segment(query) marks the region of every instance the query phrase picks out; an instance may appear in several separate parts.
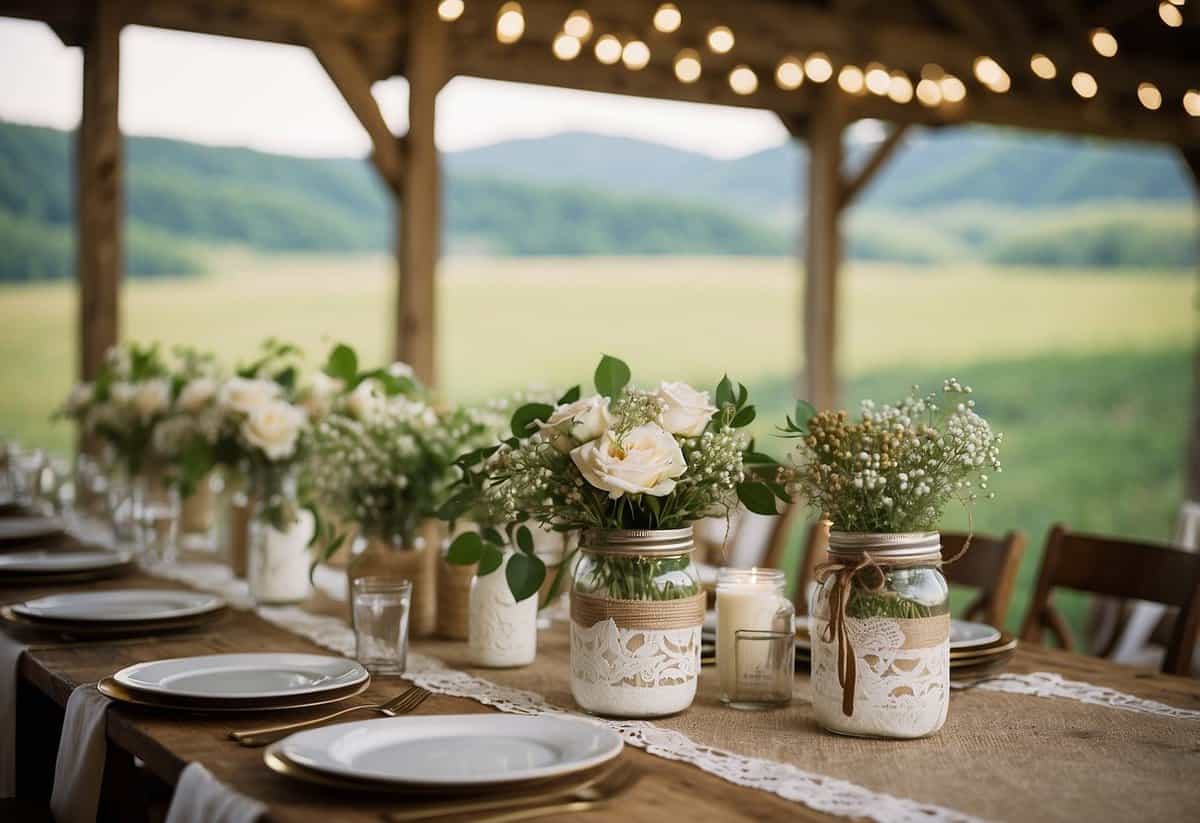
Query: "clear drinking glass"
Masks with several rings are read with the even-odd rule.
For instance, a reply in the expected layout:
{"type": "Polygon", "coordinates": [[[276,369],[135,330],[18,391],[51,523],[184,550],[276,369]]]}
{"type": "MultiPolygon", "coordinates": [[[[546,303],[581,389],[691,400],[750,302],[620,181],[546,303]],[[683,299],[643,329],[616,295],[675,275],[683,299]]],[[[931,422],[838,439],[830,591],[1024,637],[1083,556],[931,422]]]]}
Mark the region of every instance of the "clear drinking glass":
{"type": "Polygon", "coordinates": [[[356,658],[374,675],[402,675],[406,667],[409,615],[412,596],[412,584],[410,580],[393,577],[363,577],[351,580],[351,593],[356,639],[356,658]]]}
{"type": "Polygon", "coordinates": [[[142,504],[138,510],[140,538],[138,544],[138,552],[143,562],[150,565],[174,560],[179,519],[180,505],[178,494],[164,483],[149,484],[142,498],[142,504]]]}
{"type": "Polygon", "coordinates": [[[46,465],[46,455],[41,449],[27,451],[21,450],[13,457],[14,465],[13,477],[15,484],[14,495],[17,503],[31,509],[40,509],[42,498],[42,479],[43,471],[46,465]]]}

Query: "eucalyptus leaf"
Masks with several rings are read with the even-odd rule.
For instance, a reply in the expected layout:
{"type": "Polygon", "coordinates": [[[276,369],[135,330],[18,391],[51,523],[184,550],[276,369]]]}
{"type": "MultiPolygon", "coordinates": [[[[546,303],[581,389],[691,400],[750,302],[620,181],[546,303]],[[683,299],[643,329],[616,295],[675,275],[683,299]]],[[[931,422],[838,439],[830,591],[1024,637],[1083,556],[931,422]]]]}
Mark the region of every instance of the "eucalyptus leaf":
{"type": "Polygon", "coordinates": [[[510,590],[515,600],[519,602],[536,595],[546,575],[546,569],[542,560],[535,555],[518,553],[510,556],[505,569],[505,575],[510,590]]]}
{"type": "Polygon", "coordinates": [[[796,405],[794,415],[794,422],[797,429],[806,429],[810,421],[817,413],[815,408],[808,402],[803,400],[799,400],[796,405]]]}
{"type": "Polygon", "coordinates": [[[530,530],[527,526],[522,525],[515,532],[517,546],[528,555],[534,553],[534,542],[532,534],[530,530]]]}
{"type": "Polygon", "coordinates": [[[718,384],[715,393],[715,400],[718,407],[722,407],[728,403],[735,403],[735,398],[732,381],[726,374],[718,384]]]}
{"type": "Polygon", "coordinates": [[[499,545],[504,543],[504,537],[498,530],[493,527],[486,527],[480,530],[481,537],[486,541],[494,544],[499,545]]]}
{"type": "Polygon", "coordinates": [[[734,428],[740,428],[750,424],[756,418],[756,411],[754,406],[750,405],[743,408],[735,415],[730,425],[734,428]]]}
{"type": "Polygon", "coordinates": [[[562,405],[573,403],[580,399],[581,395],[581,389],[579,385],[576,385],[571,388],[558,399],[557,404],[562,405]]]}
{"type": "Polygon", "coordinates": [[[772,516],[777,514],[776,500],[775,495],[769,487],[763,482],[754,481],[740,483],[737,488],[737,495],[742,504],[750,511],[757,514],[772,516]]]}
{"type": "Polygon", "coordinates": [[[511,421],[513,434],[517,437],[527,437],[535,433],[538,429],[533,424],[537,421],[544,421],[554,413],[554,407],[544,403],[531,403],[520,407],[513,414],[511,421]]]}
{"type": "Polygon", "coordinates": [[[330,353],[324,368],[325,373],[331,377],[343,380],[347,386],[354,384],[358,369],[358,358],[354,349],[343,343],[338,343],[330,353]]]}
{"type": "Polygon", "coordinates": [[[485,543],[477,532],[465,532],[454,539],[448,549],[446,559],[448,563],[456,565],[470,565],[480,561],[485,549],[485,543]]]}
{"type": "Polygon", "coordinates": [[[744,406],[748,398],[748,390],[744,384],[738,383],[738,393],[736,401],[736,405],[739,409],[744,406]]]}
{"type": "Polygon", "coordinates": [[[479,566],[476,572],[478,576],[485,576],[493,572],[501,566],[503,562],[503,554],[499,548],[489,543],[483,543],[481,555],[479,559],[479,566]]]}
{"type": "Polygon", "coordinates": [[[631,371],[625,362],[617,358],[604,354],[594,373],[594,380],[597,391],[602,395],[611,398],[616,398],[628,383],[631,377],[631,371]]]}

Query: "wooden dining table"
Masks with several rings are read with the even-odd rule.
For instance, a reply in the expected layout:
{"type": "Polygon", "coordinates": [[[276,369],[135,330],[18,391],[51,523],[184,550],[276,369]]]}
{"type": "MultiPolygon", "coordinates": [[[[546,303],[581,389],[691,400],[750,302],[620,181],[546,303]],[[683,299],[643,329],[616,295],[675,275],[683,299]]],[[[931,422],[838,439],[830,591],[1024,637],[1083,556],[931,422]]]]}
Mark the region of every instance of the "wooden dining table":
{"type": "MultiPolygon", "coordinates": [[[[1114,708],[1024,695],[954,694],[948,726],[930,740],[910,742],[862,741],[828,735],[816,728],[803,697],[776,713],[740,713],[715,704],[715,669],[704,669],[696,705],[674,722],[693,732],[707,721],[735,724],[741,733],[761,723],[764,752],[802,739],[799,767],[843,779],[857,774],[866,785],[904,797],[904,791],[986,819],[1055,820],[1089,816],[1088,797],[1126,779],[1120,772],[1083,775],[1068,764],[1048,759],[1011,779],[1027,782],[1025,794],[1005,790],[986,802],[964,792],[960,803],[947,803],[936,782],[992,762],[996,769],[1020,769],[1044,756],[1049,738],[1066,735],[1071,745],[1136,771],[1128,790],[1157,792],[1161,800],[1144,819],[1196,819],[1200,812],[1200,721],[1147,719],[1114,708]],[[995,733],[959,735],[975,707],[1005,699],[995,733]],[[1021,724],[1028,711],[1043,730],[1021,724]],[[1149,757],[1155,768],[1148,778],[1144,766],[1149,757]],[[1059,771],[1058,781],[1040,773],[1059,771]],[[856,756],[841,763],[843,751],[856,756]]],[[[163,809],[184,766],[198,761],[231,788],[266,804],[270,820],[318,823],[385,820],[387,812],[428,803],[428,799],[352,792],[306,784],[270,771],[263,762],[263,749],[241,747],[226,736],[231,731],[324,714],[329,708],[209,717],[114,703],[107,713],[108,752],[101,798],[101,820],[145,821],[149,810],[163,809]]],[[[217,623],[186,632],[117,639],[30,638],[19,664],[17,744],[19,795],[35,805],[49,798],[65,704],[74,688],[100,680],[125,666],[150,659],[241,652],[330,652],[250,611],[232,610],[217,623]]],[[[838,819],[761,789],[745,787],[684,763],[629,746],[622,756],[643,778],[596,817],[630,822],[838,819]]],[[[1021,647],[1009,667],[1015,672],[1046,671],[1182,708],[1200,709],[1200,682],[1127,668],[1102,660],[1043,648],[1021,647]]],[[[183,586],[141,571],[119,578],[77,584],[0,588],[0,601],[11,603],[54,592],[142,587],[171,588],[183,586]]],[[[539,664],[559,666],[564,684],[567,678],[567,628],[556,622],[539,637],[539,664]]],[[[413,639],[411,649],[486,678],[489,671],[469,668],[459,642],[413,639]]],[[[416,710],[420,716],[495,712],[474,699],[434,694],[416,710]]],[[[410,684],[399,678],[379,677],[354,701],[378,703],[393,697],[410,684]]],[[[1105,801],[1115,820],[1138,807],[1132,798],[1127,805],[1105,801]]],[[[997,777],[985,769],[976,777],[983,782],[997,777]]]]}

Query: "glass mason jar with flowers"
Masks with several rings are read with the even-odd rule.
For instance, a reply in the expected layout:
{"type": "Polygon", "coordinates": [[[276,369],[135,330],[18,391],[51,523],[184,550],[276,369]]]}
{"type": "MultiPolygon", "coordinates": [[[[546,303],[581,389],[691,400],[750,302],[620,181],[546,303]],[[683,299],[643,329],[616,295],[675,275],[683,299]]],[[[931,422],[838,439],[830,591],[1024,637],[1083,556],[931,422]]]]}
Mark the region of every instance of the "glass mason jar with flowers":
{"type": "MultiPolygon", "coordinates": [[[[725,378],[718,385],[714,398],[685,384],[664,382],[653,392],[630,387],[630,367],[616,358],[604,356],[595,372],[596,394],[584,398],[576,386],[555,404],[529,404],[516,410],[512,420],[513,436],[500,445],[463,456],[465,490],[454,499],[471,505],[481,502],[496,520],[512,525],[533,520],[559,532],[580,531],[579,563],[563,562],[560,573],[575,566],[571,588],[571,680],[574,699],[586,712],[619,717],[654,717],[680,712],[691,704],[697,684],[704,598],[692,560],[691,522],[702,517],[725,516],[740,499],[755,512],[775,514],[775,499],[787,497],[773,475],[773,461],[750,451],[750,438],[739,430],[755,418],[745,388],[725,378]],[[747,462],[763,463],[765,480],[748,476],[747,462]]],[[[504,572],[515,596],[536,594],[540,565],[530,548],[509,560],[504,572]]]]}
{"type": "Polygon", "coordinates": [[[937,525],[948,502],[956,499],[969,508],[981,494],[990,499],[989,472],[1000,472],[999,449],[1002,439],[975,410],[970,388],[951,378],[944,383],[942,396],[912,394],[894,406],[864,401],[859,419],[852,422],[844,411],[815,411],[802,402],[783,430],[800,441],[794,457],[794,488],[830,521],[829,561],[817,569],[818,586],[811,611],[813,707],[819,724],[834,732],[870,737],[915,738],[936,733],[946,720],[949,695],[949,631],[948,586],[939,569],[943,563],[937,525]]]}

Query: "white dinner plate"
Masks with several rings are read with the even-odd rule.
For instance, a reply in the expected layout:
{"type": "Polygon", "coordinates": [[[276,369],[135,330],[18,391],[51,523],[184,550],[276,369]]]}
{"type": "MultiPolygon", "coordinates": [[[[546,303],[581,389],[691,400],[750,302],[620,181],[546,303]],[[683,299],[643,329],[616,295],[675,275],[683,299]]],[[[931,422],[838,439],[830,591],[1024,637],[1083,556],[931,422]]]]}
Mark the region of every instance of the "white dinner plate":
{"type": "Polygon", "coordinates": [[[989,625],[981,623],[952,619],[950,627],[950,649],[964,649],[993,643],[1001,638],[1001,631],[989,625]]]}
{"type": "Polygon", "coordinates": [[[158,660],[130,666],[114,674],[114,680],[123,687],[168,698],[205,698],[217,700],[275,698],[292,698],[323,693],[356,685],[368,679],[368,673],[358,662],[340,657],[285,653],[251,653],[214,655],[158,660]]]}
{"type": "Polygon", "coordinates": [[[41,516],[21,516],[0,519],[0,542],[6,542],[26,540],[54,535],[62,533],[64,528],[63,523],[60,519],[41,516]]]}
{"type": "Polygon", "coordinates": [[[117,567],[129,563],[133,555],[127,552],[85,551],[60,551],[32,550],[0,554],[0,573],[11,572],[15,573],[50,574],[90,571],[117,567]]]}
{"type": "Polygon", "coordinates": [[[106,591],[65,593],[39,598],[11,607],[16,614],[36,619],[99,622],[154,621],[191,617],[216,611],[227,605],[223,599],[215,595],[183,590],[154,590],[133,589],[106,591]]]}
{"type": "Polygon", "coordinates": [[[562,716],[479,715],[475,714],[382,718],[334,725],[298,732],[271,747],[289,761],[314,770],[346,778],[363,779],[408,786],[444,787],[484,786],[560,776],[592,768],[617,757],[624,746],[617,732],[585,719],[562,716]]]}

